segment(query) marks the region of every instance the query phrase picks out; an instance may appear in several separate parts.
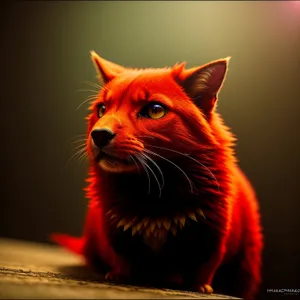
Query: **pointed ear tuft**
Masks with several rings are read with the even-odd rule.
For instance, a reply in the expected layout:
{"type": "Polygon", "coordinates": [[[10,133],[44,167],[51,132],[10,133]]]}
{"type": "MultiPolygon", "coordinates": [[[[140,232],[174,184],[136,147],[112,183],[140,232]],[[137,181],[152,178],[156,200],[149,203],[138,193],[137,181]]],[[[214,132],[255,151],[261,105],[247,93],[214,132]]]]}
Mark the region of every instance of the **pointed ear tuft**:
{"type": "Polygon", "coordinates": [[[176,79],[180,78],[181,73],[183,72],[186,64],[186,62],[181,62],[183,63],[176,63],[173,67],[171,71],[172,76],[176,79]]]}
{"type": "Polygon", "coordinates": [[[216,60],[209,63],[203,66],[189,69],[183,71],[177,78],[177,82],[179,79],[179,83],[183,88],[188,96],[194,101],[196,105],[206,113],[209,113],[214,107],[215,103],[217,99],[217,95],[221,88],[225,79],[228,68],[228,63],[231,57],[227,57],[227,58],[216,60]]]}
{"type": "Polygon", "coordinates": [[[125,68],[119,65],[104,59],[105,58],[100,57],[95,51],[91,51],[91,58],[93,62],[98,73],[102,79],[105,84],[107,83],[117,76],[125,70],[125,68]]]}

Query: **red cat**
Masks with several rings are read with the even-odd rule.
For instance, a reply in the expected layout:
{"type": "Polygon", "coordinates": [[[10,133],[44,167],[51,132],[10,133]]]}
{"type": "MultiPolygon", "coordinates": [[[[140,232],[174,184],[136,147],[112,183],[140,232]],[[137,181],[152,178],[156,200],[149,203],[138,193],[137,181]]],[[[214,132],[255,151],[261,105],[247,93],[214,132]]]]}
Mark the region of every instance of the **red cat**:
{"type": "Polygon", "coordinates": [[[78,238],[57,234],[52,237],[55,241],[73,251],[84,256],[89,265],[107,271],[106,280],[138,280],[149,284],[172,283],[181,288],[210,293],[214,291],[249,299],[255,296],[261,280],[261,254],[263,245],[258,204],[253,188],[237,164],[233,148],[235,140],[216,110],[216,102],[227,71],[229,58],[217,60],[203,66],[186,69],[184,64],[177,64],[173,68],[153,69],[129,69],[108,61],[92,52],[92,59],[105,85],[90,108],[91,112],[88,118],[87,141],[86,147],[90,160],[87,196],[90,200],[83,238],[78,238]]]}

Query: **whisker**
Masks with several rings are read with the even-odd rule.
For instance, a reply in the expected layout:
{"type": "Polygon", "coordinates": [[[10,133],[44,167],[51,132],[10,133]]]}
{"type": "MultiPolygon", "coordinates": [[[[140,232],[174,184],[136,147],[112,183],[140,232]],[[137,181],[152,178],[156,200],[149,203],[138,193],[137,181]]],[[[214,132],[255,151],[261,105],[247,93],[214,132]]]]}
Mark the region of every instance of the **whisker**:
{"type": "Polygon", "coordinates": [[[79,157],[78,159],[78,163],[82,162],[87,158],[87,154],[85,150],[79,157]]]}
{"type": "Polygon", "coordinates": [[[92,96],[89,97],[82,102],[76,109],[77,110],[79,110],[82,106],[88,102],[96,100],[98,97],[99,96],[95,96],[91,97],[92,96]]]}
{"type": "Polygon", "coordinates": [[[76,145],[78,146],[74,147],[74,150],[84,148],[82,147],[86,147],[86,144],[79,144],[81,145],[76,145]]]}
{"type": "Polygon", "coordinates": [[[80,163],[86,160],[88,156],[87,155],[86,151],[85,151],[79,156],[78,157],[77,162],[80,163]]]}
{"type": "Polygon", "coordinates": [[[89,85],[93,88],[96,88],[94,89],[81,89],[75,91],[77,92],[92,92],[98,94],[99,94],[101,90],[106,91],[110,90],[106,87],[108,86],[101,86],[93,82],[87,81],[81,83],[85,83],[89,85]]]}
{"type": "Polygon", "coordinates": [[[140,174],[140,170],[138,164],[135,159],[134,156],[135,155],[130,155],[129,158],[133,161],[137,168],[139,174],[140,174]]]}
{"type": "Polygon", "coordinates": [[[78,156],[77,154],[75,162],[77,160],[78,163],[80,159],[80,158],[82,155],[83,154],[87,151],[86,150],[85,148],[82,148],[78,150],[78,156]]]}
{"type": "Polygon", "coordinates": [[[148,153],[159,157],[170,163],[180,170],[184,175],[188,181],[191,189],[191,193],[193,193],[193,188],[192,183],[187,174],[176,164],[170,160],[152,151],[145,149],[143,150],[148,153]]]}
{"type": "Polygon", "coordinates": [[[87,100],[91,100],[89,101],[96,100],[98,97],[98,95],[91,95],[87,97],[87,100]]]}
{"type": "Polygon", "coordinates": [[[215,181],[219,192],[220,187],[219,183],[217,179],[210,169],[200,162],[194,158],[190,156],[187,154],[171,149],[163,147],[156,146],[152,145],[146,145],[151,147],[156,148],[173,152],[179,154],[188,158],[194,161],[200,165],[208,171],[208,172],[214,180],[215,181]]]}
{"type": "Polygon", "coordinates": [[[85,148],[81,148],[83,149],[80,149],[73,154],[68,161],[67,160],[66,166],[75,158],[79,156],[84,152],[87,150],[85,148]]]}
{"type": "MultiPolygon", "coordinates": [[[[150,171],[153,175],[158,185],[159,191],[159,198],[161,198],[161,189],[162,189],[159,182],[157,177],[153,170],[152,169],[145,161],[144,159],[145,166],[150,170],[150,171]]],[[[143,156],[146,154],[140,154],[143,156]]]]}
{"type": "Polygon", "coordinates": [[[80,89],[75,91],[76,92],[92,92],[96,94],[97,94],[101,91],[97,90],[87,89],[80,89]]]}
{"type": "Polygon", "coordinates": [[[95,100],[99,97],[99,93],[103,90],[108,91],[108,88],[105,86],[101,87],[101,86],[93,82],[87,81],[86,81],[82,83],[84,83],[88,84],[97,89],[98,90],[90,89],[80,89],[75,92],[92,92],[93,94],[89,96],[88,97],[88,98],[81,103],[76,109],[77,110],[81,107],[86,103],[90,101],[94,101],[95,100]]]}
{"type": "Polygon", "coordinates": [[[72,142],[72,144],[78,143],[81,142],[87,142],[87,138],[83,139],[80,139],[72,142]]]}
{"type": "Polygon", "coordinates": [[[151,188],[151,181],[149,173],[147,169],[144,165],[143,159],[142,161],[138,155],[135,156],[137,159],[141,164],[143,168],[147,175],[148,179],[148,195],[150,194],[151,188]]]}
{"type": "Polygon", "coordinates": [[[85,134],[79,134],[75,136],[71,138],[70,137],[70,141],[78,138],[84,137],[87,135],[85,134]]]}
{"type": "Polygon", "coordinates": [[[142,154],[144,157],[155,165],[160,173],[160,174],[162,178],[161,190],[164,186],[165,182],[164,183],[164,178],[163,173],[161,169],[158,165],[152,158],[147,155],[143,153],[142,154]]]}
{"type": "Polygon", "coordinates": [[[99,89],[99,91],[102,87],[98,84],[94,82],[88,81],[83,81],[80,83],[86,84],[99,89]]]}

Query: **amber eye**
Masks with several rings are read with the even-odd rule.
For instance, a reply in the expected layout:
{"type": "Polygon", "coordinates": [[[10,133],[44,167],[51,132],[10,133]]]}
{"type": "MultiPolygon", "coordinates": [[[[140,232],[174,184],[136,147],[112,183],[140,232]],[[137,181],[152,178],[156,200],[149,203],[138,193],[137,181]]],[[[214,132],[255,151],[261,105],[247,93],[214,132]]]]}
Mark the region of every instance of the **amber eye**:
{"type": "Polygon", "coordinates": [[[150,103],[141,111],[140,115],[146,117],[153,119],[159,119],[163,117],[167,113],[167,109],[163,106],[157,103],[150,103]]]}
{"type": "Polygon", "coordinates": [[[104,115],[106,108],[104,104],[102,104],[98,106],[98,117],[100,118],[104,115]]]}

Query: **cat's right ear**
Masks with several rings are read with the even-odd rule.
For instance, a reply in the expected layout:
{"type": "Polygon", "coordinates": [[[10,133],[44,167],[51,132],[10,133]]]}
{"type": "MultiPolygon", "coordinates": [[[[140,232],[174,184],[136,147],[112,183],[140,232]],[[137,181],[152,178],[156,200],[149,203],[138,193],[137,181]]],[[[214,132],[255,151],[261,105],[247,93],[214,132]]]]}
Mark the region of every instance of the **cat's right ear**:
{"type": "Polygon", "coordinates": [[[98,55],[95,51],[91,51],[91,58],[100,77],[103,81],[105,85],[106,84],[113,79],[125,70],[125,68],[119,65],[104,59],[98,55]]]}
{"type": "Polygon", "coordinates": [[[205,65],[188,69],[185,69],[185,64],[178,64],[174,66],[172,70],[172,74],[179,85],[183,88],[185,92],[203,112],[207,114],[211,113],[215,106],[218,96],[218,94],[224,82],[227,73],[230,57],[227,58],[216,60],[209,63],[205,65]]]}

